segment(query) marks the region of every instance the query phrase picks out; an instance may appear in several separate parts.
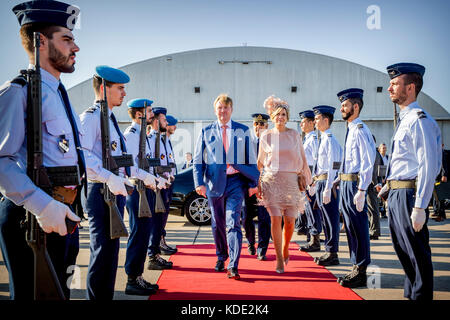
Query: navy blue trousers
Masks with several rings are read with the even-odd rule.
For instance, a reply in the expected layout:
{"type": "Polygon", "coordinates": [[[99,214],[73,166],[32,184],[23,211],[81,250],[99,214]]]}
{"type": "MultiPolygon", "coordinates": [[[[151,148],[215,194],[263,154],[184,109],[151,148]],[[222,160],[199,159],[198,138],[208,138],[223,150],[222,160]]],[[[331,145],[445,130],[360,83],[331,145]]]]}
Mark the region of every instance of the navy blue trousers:
{"type": "Polygon", "coordinates": [[[243,220],[243,224],[247,240],[250,245],[255,245],[256,238],[256,234],[255,225],[253,220],[257,215],[258,219],[258,240],[257,255],[265,255],[267,251],[270,239],[271,233],[271,223],[270,216],[267,210],[264,206],[257,205],[257,200],[255,195],[248,197],[248,192],[245,195],[245,207],[243,220]]]}
{"type": "MultiPolygon", "coordinates": [[[[22,206],[17,206],[10,200],[4,198],[0,203],[0,246],[5,264],[9,274],[9,284],[10,298],[14,300],[30,300],[34,299],[34,257],[33,252],[26,242],[25,228],[21,225],[25,219],[26,213],[22,206]]],[[[47,234],[46,238],[47,244],[47,250],[58,278],[66,299],[70,299],[70,289],[67,285],[69,277],[72,276],[73,272],[68,273],[68,268],[76,264],[76,260],[79,250],[79,234],[78,227],[74,233],[63,237],[56,233],[47,234]]]]}
{"type": "MultiPolygon", "coordinates": [[[[165,213],[154,213],[150,219],[149,217],[150,223],[150,230],[148,246],[147,253],[149,257],[156,255],[161,253],[160,248],[160,243],[162,234],[164,217],[165,217],[165,213]]],[[[165,204],[165,194],[161,193],[164,202],[165,204]]],[[[156,204],[156,194],[153,194],[154,198],[156,204]]],[[[152,210],[155,208],[153,204],[152,210]]]]}
{"type": "MultiPolygon", "coordinates": [[[[325,251],[337,253],[339,250],[339,235],[340,229],[339,212],[338,201],[331,192],[331,200],[327,205],[323,204],[323,192],[325,188],[326,184],[326,180],[318,180],[316,183],[316,200],[320,211],[322,216],[324,233],[325,235],[325,251]]],[[[337,196],[339,197],[339,193],[337,196]]]]}
{"type": "Polygon", "coordinates": [[[162,229],[161,233],[164,237],[166,236],[166,232],[165,228],[167,223],[170,209],[170,204],[172,199],[173,191],[173,184],[171,184],[169,188],[161,190],[161,192],[166,210],[162,215],[162,229]]]}
{"type": "Polygon", "coordinates": [[[370,256],[369,227],[367,211],[367,203],[365,203],[362,211],[358,212],[353,202],[354,195],[357,193],[357,181],[340,181],[340,189],[341,197],[340,208],[343,214],[348,243],[350,254],[350,259],[353,265],[364,266],[369,265],[371,261],[370,256]]]}
{"type": "MultiPolygon", "coordinates": [[[[433,297],[433,268],[431,256],[431,249],[429,245],[429,233],[426,222],[420,232],[415,232],[413,228],[410,216],[414,207],[415,193],[415,189],[398,189],[396,190],[391,190],[388,198],[389,216],[389,225],[393,246],[397,254],[405,272],[404,295],[407,299],[418,300],[424,299],[431,300],[433,297]]],[[[429,213],[426,209],[427,221],[429,213]]]]}
{"type": "Polygon", "coordinates": [[[322,221],[320,209],[312,209],[314,208],[314,204],[316,200],[316,195],[312,196],[307,192],[307,194],[310,200],[307,204],[306,202],[305,211],[305,212],[307,223],[307,228],[310,235],[319,235],[322,231],[322,221]]]}
{"type": "MultiPolygon", "coordinates": [[[[110,239],[110,225],[109,208],[104,201],[103,195],[100,191],[103,187],[103,183],[88,183],[88,191],[85,208],[88,214],[90,237],[90,258],[87,277],[87,299],[92,300],[113,300],[115,283],[118,264],[118,259],[120,243],[120,239],[110,239]]],[[[126,199],[124,196],[117,195],[116,202],[121,215],[123,216],[126,199]]]]}
{"type": "Polygon", "coordinates": [[[242,244],[242,232],[240,223],[242,203],[244,199],[244,184],[241,179],[240,174],[236,174],[227,177],[227,182],[224,194],[220,197],[208,197],[208,200],[212,215],[211,224],[218,260],[225,261],[230,258],[227,268],[238,268],[239,261],[242,244]]]}
{"type": "MultiPolygon", "coordinates": [[[[127,247],[125,265],[125,271],[127,275],[134,277],[142,275],[144,268],[149,241],[151,228],[152,219],[148,217],[138,218],[139,210],[139,194],[135,189],[132,195],[127,196],[126,206],[129,217],[130,233],[128,240],[127,247]]],[[[146,189],[146,194],[152,215],[155,215],[154,210],[154,192],[150,189],[146,189]]]]}

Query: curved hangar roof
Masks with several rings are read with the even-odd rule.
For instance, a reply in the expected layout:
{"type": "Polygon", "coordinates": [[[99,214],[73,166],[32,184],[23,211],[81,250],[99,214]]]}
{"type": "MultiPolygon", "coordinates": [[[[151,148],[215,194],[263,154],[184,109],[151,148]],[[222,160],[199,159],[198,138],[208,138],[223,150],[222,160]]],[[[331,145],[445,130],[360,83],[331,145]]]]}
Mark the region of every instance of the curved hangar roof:
{"type": "MultiPolygon", "coordinates": [[[[145,97],[154,100],[154,106],[163,106],[168,108],[168,113],[182,120],[208,120],[215,119],[212,103],[219,93],[228,93],[234,100],[233,120],[249,120],[252,113],[264,111],[262,105],[265,98],[272,94],[287,100],[291,107],[291,120],[298,118],[298,112],[320,104],[328,104],[338,108],[339,104],[336,93],[346,88],[357,87],[364,89],[364,107],[361,117],[368,120],[392,120],[393,106],[388,94],[389,78],[387,74],[355,63],[319,54],[287,49],[260,47],[225,47],[181,52],[154,58],[131,64],[120,68],[130,75],[131,80],[126,89],[127,93],[124,103],[134,98],[145,97]]],[[[94,99],[91,78],[71,88],[69,92],[73,105],[79,114],[92,104],[94,99]]],[[[428,95],[421,93],[417,100],[435,119],[450,120],[450,114],[428,95]]],[[[114,111],[121,121],[129,121],[125,106],[114,111]]]]}

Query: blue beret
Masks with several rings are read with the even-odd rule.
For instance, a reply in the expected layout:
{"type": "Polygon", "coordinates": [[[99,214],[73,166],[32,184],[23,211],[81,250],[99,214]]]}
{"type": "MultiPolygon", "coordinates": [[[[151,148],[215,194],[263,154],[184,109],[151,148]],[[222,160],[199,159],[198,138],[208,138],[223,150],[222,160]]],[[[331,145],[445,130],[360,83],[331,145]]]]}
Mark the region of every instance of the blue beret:
{"type": "Polygon", "coordinates": [[[110,82],[114,83],[118,83],[122,84],[130,82],[130,78],[124,71],[117,69],[105,65],[101,65],[96,67],[96,74],[100,77],[110,82]]]}
{"type": "Polygon", "coordinates": [[[387,67],[387,71],[391,79],[393,79],[403,74],[412,73],[417,73],[421,75],[423,77],[425,71],[425,67],[421,65],[413,63],[396,63],[398,64],[391,65],[387,67]]]}
{"type": "Polygon", "coordinates": [[[146,101],[147,105],[148,106],[152,106],[150,105],[154,102],[152,100],[146,99],[141,99],[137,98],[139,99],[134,99],[129,101],[127,104],[128,108],[143,108],[146,101]]]}
{"type": "Polygon", "coordinates": [[[255,113],[251,115],[253,119],[254,122],[267,122],[270,117],[269,116],[269,115],[261,113],[255,113]]]}
{"type": "Polygon", "coordinates": [[[167,109],[163,107],[155,107],[153,108],[152,109],[152,110],[154,114],[155,115],[159,114],[163,114],[166,115],[167,111],[167,109]]]}
{"type": "Polygon", "coordinates": [[[352,88],[341,91],[337,94],[338,98],[341,103],[348,99],[353,98],[358,98],[363,99],[363,90],[358,88],[352,88]]]}
{"type": "Polygon", "coordinates": [[[315,114],[328,114],[333,115],[335,111],[335,108],[331,106],[325,105],[320,105],[313,108],[315,114]]]}
{"type": "Polygon", "coordinates": [[[16,16],[21,27],[22,26],[31,23],[48,23],[54,25],[61,26],[73,30],[80,10],[76,7],[69,4],[56,1],[43,0],[41,1],[28,1],[14,6],[12,10],[16,16]]]}
{"type": "Polygon", "coordinates": [[[168,123],[166,123],[170,126],[176,125],[178,121],[176,118],[170,115],[168,115],[167,114],[166,119],[168,123]]]}
{"type": "Polygon", "coordinates": [[[306,110],[304,111],[299,113],[299,116],[302,118],[314,118],[315,116],[314,111],[310,110],[306,110]]]}

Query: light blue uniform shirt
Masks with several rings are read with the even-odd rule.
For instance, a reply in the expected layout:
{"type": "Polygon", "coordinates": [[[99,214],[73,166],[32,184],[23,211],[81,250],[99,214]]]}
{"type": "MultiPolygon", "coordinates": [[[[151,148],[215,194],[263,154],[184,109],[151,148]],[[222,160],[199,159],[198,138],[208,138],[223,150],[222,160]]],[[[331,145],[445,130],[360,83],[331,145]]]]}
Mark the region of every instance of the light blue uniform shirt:
{"type": "Polygon", "coordinates": [[[306,159],[309,166],[314,166],[315,163],[317,159],[317,155],[318,141],[317,135],[315,131],[311,131],[305,135],[305,139],[303,145],[305,152],[306,159]]]}
{"type": "MultiPolygon", "coordinates": [[[[169,149],[167,147],[169,143],[164,144],[163,139],[163,135],[160,135],[160,154],[158,155],[155,154],[156,150],[156,131],[152,129],[150,133],[149,134],[148,139],[150,144],[151,152],[152,157],[159,157],[161,166],[167,166],[169,163],[174,161],[169,160],[169,155],[168,151],[169,149]]],[[[168,178],[168,174],[167,176],[164,178],[168,178]]]]}
{"type": "Polygon", "coordinates": [[[415,207],[426,209],[428,205],[433,191],[435,180],[442,166],[442,140],[440,130],[435,120],[415,102],[402,110],[399,115],[400,121],[398,128],[393,138],[393,150],[390,157],[390,168],[388,180],[412,180],[417,178],[416,187],[415,207]]]}
{"type": "Polygon", "coordinates": [[[321,134],[319,147],[318,151],[316,173],[312,176],[317,176],[323,174],[328,174],[325,190],[328,190],[332,188],[332,185],[337,173],[338,169],[333,169],[333,162],[340,162],[342,158],[342,149],[337,140],[331,132],[329,128],[328,130],[321,134]]]}
{"type": "MultiPolygon", "coordinates": [[[[38,214],[48,205],[52,198],[33,183],[27,175],[26,170],[27,156],[26,135],[27,85],[23,86],[8,81],[0,87],[0,192],[17,205],[22,206],[26,209],[38,214]]],[[[47,167],[64,166],[78,165],[78,160],[72,128],[66,113],[64,103],[58,89],[60,81],[41,67],[42,89],[42,133],[43,155],[43,165],[47,167]],[[63,136],[68,140],[69,148],[65,153],[60,150],[59,143],[63,136]]],[[[78,115],[71,108],[74,118],[79,129],[80,141],[83,135],[78,115]]]]}
{"type": "MultiPolygon", "coordinates": [[[[127,152],[133,156],[134,166],[130,167],[131,178],[137,178],[137,172],[139,161],[138,156],[139,152],[139,148],[140,136],[141,125],[133,121],[131,125],[124,130],[124,136],[126,140],[127,148],[127,152]]],[[[146,135],[145,152],[146,156],[151,157],[150,143],[149,139],[146,135]]],[[[149,172],[151,173],[153,172],[153,168],[151,166],[149,172]]]]}
{"type": "Polygon", "coordinates": [[[359,180],[358,189],[366,190],[372,181],[372,176],[376,153],[374,140],[370,130],[359,118],[357,118],[348,124],[348,134],[345,149],[345,164],[344,173],[359,173],[359,180]]]}
{"type": "MultiPolygon", "coordinates": [[[[174,150],[173,152],[171,141],[169,137],[168,136],[166,143],[167,151],[168,155],[168,159],[169,163],[175,163],[174,150]]],[[[176,175],[176,167],[172,168],[171,174],[173,175],[176,175]]]]}
{"type": "MultiPolygon", "coordinates": [[[[100,111],[100,103],[95,103],[92,107],[83,112],[80,116],[82,126],[84,133],[81,143],[83,147],[86,161],[86,168],[88,180],[90,182],[100,182],[105,183],[110,176],[111,172],[103,168],[102,153],[101,128],[100,119],[101,112],[100,111]]],[[[114,151],[111,147],[111,152],[112,156],[122,155],[120,140],[120,137],[115,128],[113,122],[109,116],[109,123],[110,139],[111,145],[115,145],[116,149],[114,151]]],[[[122,166],[119,170],[119,175],[123,177],[125,176],[125,170],[122,166]]],[[[109,115],[110,117],[112,112],[108,108],[109,115]]]]}

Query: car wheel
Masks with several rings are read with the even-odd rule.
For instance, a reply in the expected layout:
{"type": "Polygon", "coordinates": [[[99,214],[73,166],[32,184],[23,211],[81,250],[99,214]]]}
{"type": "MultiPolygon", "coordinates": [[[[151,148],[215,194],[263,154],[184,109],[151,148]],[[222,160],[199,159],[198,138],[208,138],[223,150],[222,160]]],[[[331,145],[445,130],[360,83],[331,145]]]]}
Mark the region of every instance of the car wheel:
{"type": "Polygon", "coordinates": [[[193,194],[186,200],[184,208],[185,208],[185,215],[189,221],[193,224],[198,226],[203,225],[207,225],[211,224],[211,211],[209,207],[207,199],[197,194],[193,194]]]}

